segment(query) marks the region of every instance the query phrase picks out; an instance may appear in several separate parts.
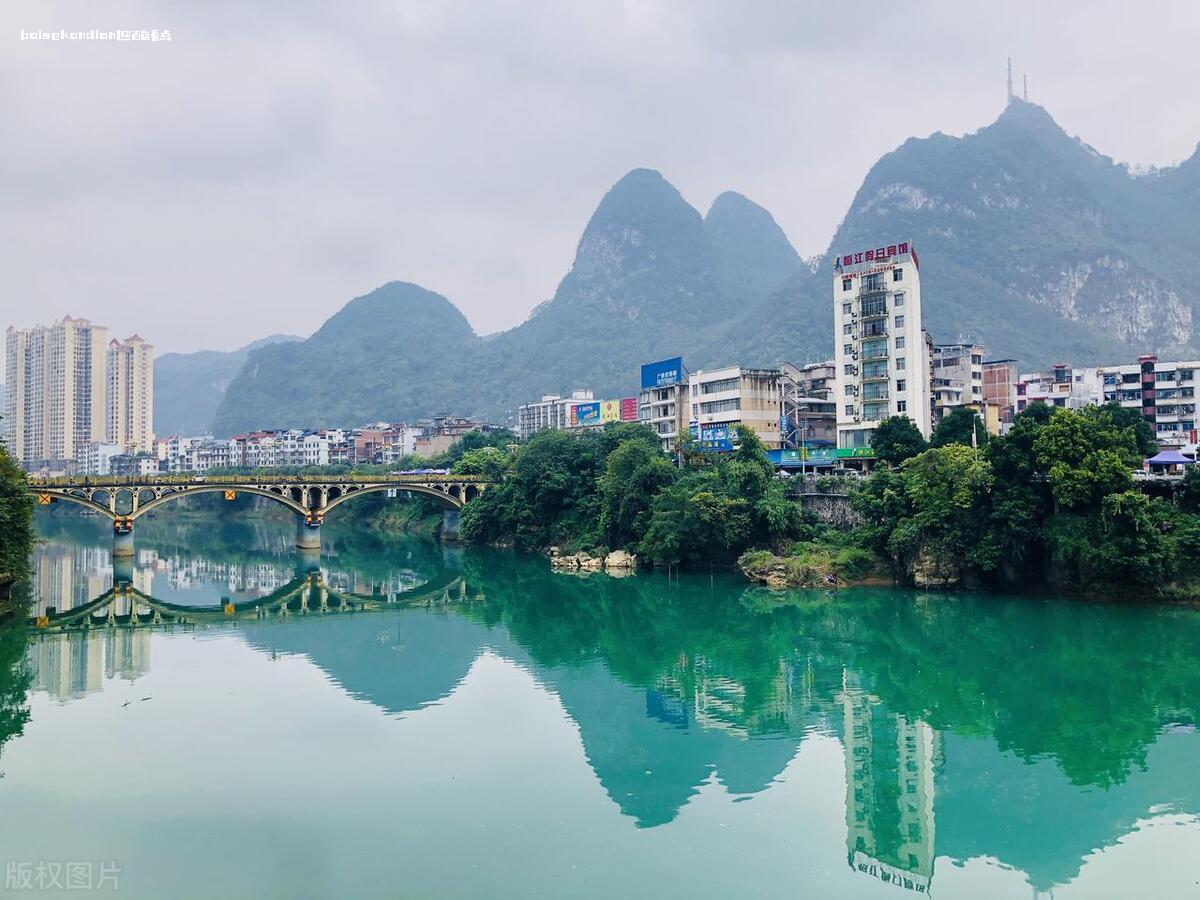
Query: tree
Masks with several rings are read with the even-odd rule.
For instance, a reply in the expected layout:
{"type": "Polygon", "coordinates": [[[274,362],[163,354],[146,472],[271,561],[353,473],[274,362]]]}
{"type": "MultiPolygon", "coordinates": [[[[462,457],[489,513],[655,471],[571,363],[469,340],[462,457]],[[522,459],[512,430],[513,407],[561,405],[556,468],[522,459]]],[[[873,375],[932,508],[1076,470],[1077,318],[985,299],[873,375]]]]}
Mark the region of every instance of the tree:
{"type": "MultiPolygon", "coordinates": [[[[33,498],[29,491],[25,475],[4,447],[0,444],[0,579],[4,579],[4,593],[11,582],[24,578],[28,571],[29,559],[33,544],[33,498]]],[[[8,602],[0,596],[0,610],[8,602]]]]}
{"type": "Polygon", "coordinates": [[[656,439],[653,448],[642,440],[632,439],[620,444],[607,458],[604,474],[600,478],[601,528],[607,547],[627,547],[641,538],[649,526],[651,511],[655,496],[663,489],[675,481],[678,471],[661,452],[656,439]]]}
{"type": "Polygon", "coordinates": [[[983,422],[974,410],[963,407],[954,410],[944,416],[938,424],[931,438],[930,446],[938,447],[954,444],[982,447],[986,446],[990,437],[983,422]],[[974,431],[974,440],[971,436],[974,431]]]}
{"type": "Polygon", "coordinates": [[[1106,405],[1102,408],[1109,412],[1115,426],[1122,429],[1128,428],[1132,430],[1138,451],[1143,458],[1148,458],[1158,453],[1158,448],[1154,434],[1148,422],[1139,409],[1123,407],[1114,402],[1106,405]]]}
{"type": "Polygon", "coordinates": [[[1142,459],[1133,428],[1117,426],[1109,407],[1085,407],[1079,410],[1056,409],[1035,439],[1033,447],[1038,468],[1048,479],[1053,497],[1060,506],[1072,510],[1098,509],[1103,496],[1128,490],[1132,487],[1132,470],[1141,466],[1142,459]]]}
{"type": "Polygon", "coordinates": [[[893,416],[882,420],[871,434],[870,444],[876,458],[896,466],[923,451],[927,446],[925,440],[914,422],[906,416],[893,416]]]}

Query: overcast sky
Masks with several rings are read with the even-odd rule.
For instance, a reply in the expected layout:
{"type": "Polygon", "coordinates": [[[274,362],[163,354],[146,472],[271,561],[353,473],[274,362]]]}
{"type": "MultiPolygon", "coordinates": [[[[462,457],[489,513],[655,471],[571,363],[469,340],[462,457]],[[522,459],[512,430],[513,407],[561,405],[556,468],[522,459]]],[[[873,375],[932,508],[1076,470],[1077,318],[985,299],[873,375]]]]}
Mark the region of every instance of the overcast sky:
{"type": "Polygon", "coordinates": [[[411,280],[451,298],[481,334],[512,327],[552,293],[570,265],[581,230],[604,192],[631,167],[658,168],[702,213],[721,190],[736,189],[768,208],[804,256],[822,253],[871,163],[910,136],[969,133],[993,120],[1003,107],[1005,56],[1030,77],[1030,99],[1045,105],[1065,129],[1120,161],[1170,166],[1191,155],[1200,137],[1200,56],[1187,50],[1200,36],[1200,4],[1189,2],[801,2],[436,0],[332,3],[325,0],[163,2],[12,0],[0,6],[0,306],[4,323],[25,325],[70,314],[108,324],[120,337],[137,330],[160,350],[231,349],[271,332],[309,333],[348,300],[392,279],[411,280]],[[22,42],[21,30],[170,29],[171,42],[22,42]]]}

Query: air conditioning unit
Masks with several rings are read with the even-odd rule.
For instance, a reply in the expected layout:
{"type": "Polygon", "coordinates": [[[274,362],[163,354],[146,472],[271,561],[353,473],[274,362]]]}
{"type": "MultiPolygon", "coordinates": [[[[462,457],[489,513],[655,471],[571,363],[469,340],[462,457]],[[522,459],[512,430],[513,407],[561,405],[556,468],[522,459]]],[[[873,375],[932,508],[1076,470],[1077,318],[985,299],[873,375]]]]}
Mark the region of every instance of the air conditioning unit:
{"type": "Polygon", "coordinates": [[[860,423],[861,421],[861,417],[857,415],[856,414],[853,418],[853,422],[856,423],[860,423]]]}

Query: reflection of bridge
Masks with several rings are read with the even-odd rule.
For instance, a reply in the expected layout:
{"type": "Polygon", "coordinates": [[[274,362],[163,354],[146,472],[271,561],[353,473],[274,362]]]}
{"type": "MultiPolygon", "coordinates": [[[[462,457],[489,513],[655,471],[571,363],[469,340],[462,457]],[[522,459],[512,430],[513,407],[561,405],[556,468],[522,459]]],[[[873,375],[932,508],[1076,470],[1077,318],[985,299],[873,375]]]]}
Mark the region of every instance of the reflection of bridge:
{"type": "Polygon", "coordinates": [[[191,606],[166,602],[153,597],[125,582],[120,582],[104,594],[81,606],[56,614],[51,610],[33,622],[37,628],[59,631],[80,627],[182,625],[277,618],[298,615],[359,612],[397,605],[419,606],[462,601],[466,596],[466,586],[462,577],[448,573],[439,578],[398,594],[391,601],[378,596],[336,591],[326,585],[320,572],[315,571],[298,577],[267,595],[225,605],[191,606]],[[126,603],[129,611],[119,614],[118,609],[126,603]]]}
{"type": "Polygon", "coordinates": [[[29,487],[43,506],[60,501],[74,502],[111,518],[114,530],[114,556],[133,556],[133,523],[139,516],[174,499],[200,493],[221,492],[226,500],[234,500],[240,494],[260,496],[281,504],[297,514],[297,546],[306,549],[320,549],[320,526],[326,514],[343,502],[368,493],[401,491],[433,498],[444,508],[443,536],[456,536],[459,510],[492,484],[480,477],[455,475],[412,475],[266,476],[195,476],[94,477],[30,479],[29,487]]]}

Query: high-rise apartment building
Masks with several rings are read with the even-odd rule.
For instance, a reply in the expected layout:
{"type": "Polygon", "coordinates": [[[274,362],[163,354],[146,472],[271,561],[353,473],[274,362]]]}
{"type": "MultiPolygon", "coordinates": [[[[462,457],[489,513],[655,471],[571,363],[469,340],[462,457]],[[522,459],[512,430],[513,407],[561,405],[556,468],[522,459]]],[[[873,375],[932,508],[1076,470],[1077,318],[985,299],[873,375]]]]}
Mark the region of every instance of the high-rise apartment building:
{"type": "Polygon", "coordinates": [[[840,256],[836,259],[833,286],[837,428],[839,449],[869,447],[871,433],[881,420],[898,414],[912,419],[926,439],[931,433],[931,356],[923,333],[919,265],[915,250],[906,242],[840,256]]]}
{"type": "Polygon", "coordinates": [[[668,359],[641,365],[641,387],[638,404],[638,419],[651,427],[658,436],[663,452],[672,452],[677,436],[688,423],[688,373],[680,357],[668,359]]]}
{"type": "Polygon", "coordinates": [[[147,452],[153,450],[153,347],[136,334],[123,341],[111,340],[107,350],[107,386],[105,408],[105,438],[108,443],[115,444],[132,453],[147,452]]]}
{"type": "Polygon", "coordinates": [[[8,450],[22,466],[28,469],[45,467],[58,468],[73,462],[83,445],[104,440],[107,348],[107,329],[85,320],[68,316],[50,325],[25,329],[9,328],[7,332],[5,438],[8,450]]]}

